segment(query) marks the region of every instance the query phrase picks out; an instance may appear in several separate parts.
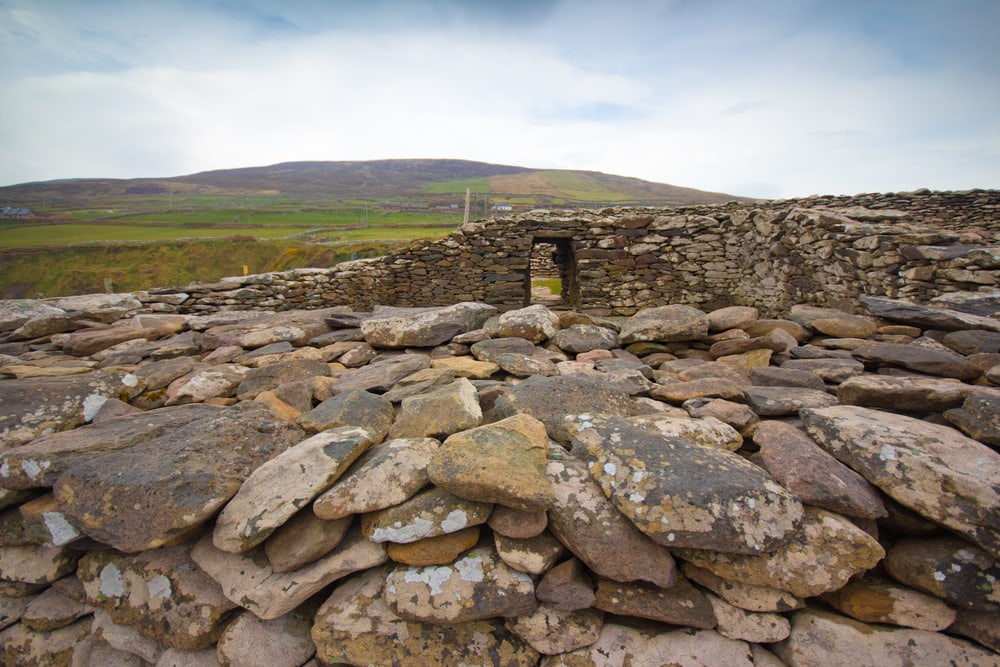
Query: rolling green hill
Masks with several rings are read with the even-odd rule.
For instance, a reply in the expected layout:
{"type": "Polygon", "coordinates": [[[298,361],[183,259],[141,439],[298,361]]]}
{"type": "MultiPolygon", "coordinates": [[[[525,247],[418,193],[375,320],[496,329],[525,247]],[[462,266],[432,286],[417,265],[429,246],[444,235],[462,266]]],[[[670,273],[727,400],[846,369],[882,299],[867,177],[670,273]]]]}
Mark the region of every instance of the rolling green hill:
{"type": "Polygon", "coordinates": [[[268,166],[211,171],[171,178],[115,179],[74,179],[21,184],[0,188],[0,206],[32,209],[33,217],[0,219],[0,298],[102,291],[107,284],[130,290],[216,280],[248,265],[250,271],[272,270],[276,266],[325,266],[344,259],[344,250],[362,243],[364,256],[386,252],[401,241],[445,236],[462,222],[467,188],[472,192],[471,219],[508,214],[532,208],[596,208],[612,205],[661,206],[723,202],[742,198],[596,172],[534,169],[469,161],[428,159],[351,162],[293,162],[268,166]]]}

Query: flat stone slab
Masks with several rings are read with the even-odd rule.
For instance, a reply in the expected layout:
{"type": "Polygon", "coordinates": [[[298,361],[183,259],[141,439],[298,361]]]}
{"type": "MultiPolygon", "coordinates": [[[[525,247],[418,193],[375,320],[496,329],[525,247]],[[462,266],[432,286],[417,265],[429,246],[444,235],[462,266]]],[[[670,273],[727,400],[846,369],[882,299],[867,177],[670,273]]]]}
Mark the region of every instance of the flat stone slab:
{"type": "Polygon", "coordinates": [[[914,629],[894,628],[863,623],[834,613],[811,608],[794,612],[791,618],[791,631],[788,640],[775,646],[775,652],[788,665],[823,665],[831,667],[857,667],[861,665],[1000,665],[996,654],[972,643],[940,633],[914,629]]]}
{"type": "Polygon", "coordinates": [[[470,526],[481,525],[487,521],[494,505],[462,499],[439,487],[432,487],[401,504],[362,516],[362,530],[368,538],[375,542],[409,543],[423,539],[456,532],[470,526]]]}
{"type": "Polygon", "coordinates": [[[363,573],[338,586],[317,612],[312,634],[317,650],[317,658],[326,664],[346,663],[361,665],[417,664],[451,665],[466,664],[489,665],[496,664],[511,667],[536,667],[540,655],[519,637],[505,630],[502,619],[493,619],[454,624],[434,624],[411,621],[399,617],[387,606],[384,595],[388,568],[376,568],[363,573]]]}
{"type": "Polygon", "coordinates": [[[880,297],[860,296],[859,299],[874,316],[923,328],[948,330],[981,329],[989,331],[1000,331],[1000,321],[993,318],[970,314],[952,309],[914,304],[904,301],[880,297]]]}
{"type": "Polygon", "coordinates": [[[896,501],[930,519],[968,537],[995,556],[1000,558],[1000,454],[952,428],[896,414],[854,406],[835,407],[802,410],[801,415],[807,431],[824,449],[855,470],[896,501]]]}
{"type": "Polygon", "coordinates": [[[376,307],[371,316],[360,321],[361,331],[366,341],[376,347],[432,347],[449,341],[455,336],[479,328],[497,312],[497,308],[484,303],[464,302],[440,308],[404,308],[376,307]]]}
{"type": "Polygon", "coordinates": [[[352,427],[338,427],[317,434],[290,447],[254,470],[223,509],[216,521],[213,533],[213,544],[222,551],[237,552],[247,551],[263,541],[318,495],[330,487],[372,443],[372,433],[365,429],[352,427]]]}
{"type": "Polygon", "coordinates": [[[619,342],[623,346],[638,342],[662,342],[692,340],[698,340],[707,336],[710,322],[708,315],[699,309],[684,305],[674,304],[665,306],[642,309],[627,320],[619,335],[619,342]]]}
{"type": "Polygon", "coordinates": [[[115,623],[133,628],[145,637],[182,650],[193,650],[207,647],[216,641],[230,610],[238,606],[224,597],[218,584],[191,561],[191,544],[181,546],[153,550],[137,555],[127,555],[108,550],[90,552],[81,560],[78,575],[82,583],[89,603],[107,612],[115,623]]]}
{"type": "Polygon", "coordinates": [[[319,496],[313,504],[313,511],[319,517],[325,519],[339,519],[355,514],[368,513],[401,504],[428,485],[429,477],[426,470],[434,451],[440,447],[440,442],[431,438],[415,438],[391,440],[369,449],[357,460],[355,465],[329,489],[319,496]]]}
{"type": "Polygon", "coordinates": [[[937,350],[911,344],[885,343],[876,342],[863,345],[854,349],[852,353],[855,357],[865,362],[887,364],[898,366],[930,375],[968,380],[974,380],[982,376],[983,370],[964,357],[950,350],[937,350]]]}
{"type": "Polygon", "coordinates": [[[667,588],[676,581],[676,566],[670,552],[653,541],[617,510],[588,472],[586,463],[557,446],[552,446],[550,451],[546,474],[552,483],[556,501],[548,511],[550,531],[595,573],[603,577],[623,582],[642,580],[667,588]]]}
{"type": "Polygon", "coordinates": [[[290,424],[274,420],[269,410],[261,404],[250,402],[226,409],[215,416],[193,422],[125,450],[114,451],[75,465],[58,478],[54,488],[55,497],[67,518],[88,535],[123,552],[135,552],[155,548],[186,539],[194,529],[213,516],[235,493],[253,470],[302,439],[303,431],[290,424]]]}
{"type": "Polygon", "coordinates": [[[797,533],[787,544],[773,553],[757,555],[735,554],[689,549],[679,550],[677,555],[692,564],[707,570],[724,579],[741,583],[780,589],[801,597],[809,597],[840,588],[854,575],[868,570],[880,562],[886,553],[876,540],[843,517],[820,509],[806,507],[804,520],[797,533]]]}
{"type": "Polygon", "coordinates": [[[210,535],[205,535],[193,548],[191,556],[198,566],[221,586],[222,592],[228,599],[250,611],[263,620],[277,619],[298,607],[312,596],[333,582],[354,572],[377,567],[387,560],[385,546],[369,541],[355,528],[336,550],[304,567],[290,572],[275,572],[262,552],[262,548],[245,553],[235,554],[215,549],[210,535]]]}
{"type": "Polygon", "coordinates": [[[747,403],[756,414],[762,417],[779,417],[796,415],[802,408],[832,406],[837,404],[837,398],[823,391],[800,388],[765,386],[748,386],[743,388],[747,403]]]}
{"type": "Polygon", "coordinates": [[[0,451],[9,447],[27,442],[42,435],[72,429],[93,419],[100,407],[110,398],[116,398],[127,402],[140,393],[143,388],[137,375],[120,371],[100,370],[89,373],[50,378],[28,378],[17,380],[0,380],[0,405],[4,406],[0,419],[0,451]]]}
{"type": "Polygon", "coordinates": [[[682,547],[737,553],[765,553],[775,550],[786,541],[801,519],[803,510],[800,502],[758,467],[730,451],[702,444],[689,437],[656,435],[621,418],[590,419],[579,415],[573,451],[585,454],[590,463],[590,471],[604,493],[628,519],[657,543],[671,548],[682,547]]]}
{"type": "Polygon", "coordinates": [[[481,547],[470,551],[449,565],[417,567],[397,567],[387,576],[385,587],[385,600],[392,611],[401,617],[412,621],[440,623],[461,623],[498,617],[519,616],[533,612],[538,607],[532,578],[507,566],[491,548],[481,547]]]}
{"type": "Polygon", "coordinates": [[[114,451],[131,448],[169,434],[189,424],[218,416],[224,408],[212,405],[193,404],[157,409],[119,418],[112,421],[96,423],[71,430],[43,436],[25,444],[5,450],[0,454],[0,486],[10,489],[25,489],[51,487],[62,473],[75,465],[114,451]]]}
{"type": "Polygon", "coordinates": [[[991,554],[956,536],[921,539],[916,538],[900,540],[890,547],[885,563],[886,570],[895,580],[944,600],[955,608],[996,613],[1000,612],[1000,565],[994,561],[991,554]]]}
{"type": "Polygon", "coordinates": [[[545,476],[548,442],[545,425],[530,415],[518,414],[496,422],[451,435],[432,455],[427,471],[432,482],[459,497],[475,501],[502,505],[524,511],[541,511],[550,507],[554,499],[550,483],[545,476]]]}

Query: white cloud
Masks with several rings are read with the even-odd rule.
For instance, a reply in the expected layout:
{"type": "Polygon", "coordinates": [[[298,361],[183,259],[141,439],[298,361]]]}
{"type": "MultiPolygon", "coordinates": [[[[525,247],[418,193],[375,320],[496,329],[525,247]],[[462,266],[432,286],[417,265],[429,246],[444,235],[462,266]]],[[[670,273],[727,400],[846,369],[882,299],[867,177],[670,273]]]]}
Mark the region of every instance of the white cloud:
{"type": "MultiPolygon", "coordinates": [[[[982,55],[984,31],[944,49],[944,41],[961,35],[955,10],[924,51],[914,50],[913,22],[879,24],[858,14],[858,28],[824,3],[769,3],[756,13],[734,2],[634,2],[622,10],[605,3],[536,3],[522,16],[506,7],[485,13],[456,2],[376,3],[375,7],[404,10],[379,17],[342,3],[252,3],[227,14],[222,5],[110,3],[120,11],[97,11],[82,4],[9,3],[0,0],[0,61],[12,56],[0,74],[9,104],[0,107],[0,153],[17,157],[0,162],[0,183],[77,176],[162,176],[291,160],[453,157],[531,166],[593,169],[699,188],[762,196],[901,189],[995,186],[1000,178],[1000,141],[995,109],[1000,108],[1000,76],[982,55]]],[[[934,20],[933,2],[912,15],[934,20]]]]}

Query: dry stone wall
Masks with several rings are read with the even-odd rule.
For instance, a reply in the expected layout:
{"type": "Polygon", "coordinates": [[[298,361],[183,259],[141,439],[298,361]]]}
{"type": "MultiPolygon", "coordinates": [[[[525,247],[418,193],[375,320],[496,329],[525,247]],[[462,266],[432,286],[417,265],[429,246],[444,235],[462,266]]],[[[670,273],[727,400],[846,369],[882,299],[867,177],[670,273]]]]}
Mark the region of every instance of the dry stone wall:
{"type": "Polygon", "coordinates": [[[480,301],[508,309],[530,303],[530,277],[556,248],[563,279],[563,299],[576,309],[599,315],[631,315],[641,308],[676,303],[712,308],[730,305],[752,305],[773,316],[800,302],[855,310],[858,295],[878,295],[924,302],[950,292],[989,292],[996,288],[1000,263],[1000,190],[973,190],[960,192],[916,192],[847,196],[663,209],[612,208],[596,211],[535,211],[510,218],[469,223],[442,240],[418,243],[385,257],[348,262],[329,269],[310,269],[228,278],[216,284],[157,290],[138,296],[156,310],[201,313],[233,309],[308,309],[342,305],[369,310],[373,305],[434,306],[466,301],[480,301]]]}

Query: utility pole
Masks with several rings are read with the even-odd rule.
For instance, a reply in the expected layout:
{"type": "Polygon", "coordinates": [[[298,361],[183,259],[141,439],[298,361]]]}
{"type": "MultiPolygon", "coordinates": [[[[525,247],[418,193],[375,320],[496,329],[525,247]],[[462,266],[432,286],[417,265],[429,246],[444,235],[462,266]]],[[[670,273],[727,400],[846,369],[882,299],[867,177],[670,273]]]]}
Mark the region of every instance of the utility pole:
{"type": "Polygon", "coordinates": [[[462,224],[467,224],[469,221],[470,210],[470,206],[471,188],[467,188],[465,200],[464,219],[462,224]]]}

